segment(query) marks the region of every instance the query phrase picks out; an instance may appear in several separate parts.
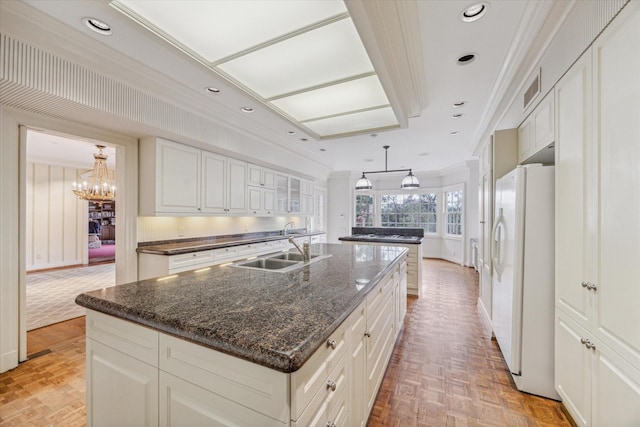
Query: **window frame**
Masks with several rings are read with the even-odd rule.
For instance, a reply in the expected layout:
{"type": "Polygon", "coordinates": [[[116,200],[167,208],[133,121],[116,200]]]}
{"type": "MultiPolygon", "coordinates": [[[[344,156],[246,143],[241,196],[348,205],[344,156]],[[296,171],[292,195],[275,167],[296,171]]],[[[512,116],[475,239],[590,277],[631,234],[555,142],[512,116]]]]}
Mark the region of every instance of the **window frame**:
{"type": "Polygon", "coordinates": [[[424,194],[435,195],[436,199],[435,208],[436,221],[435,226],[435,232],[424,231],[424,236],[435,237],[441,237],[441,228],[440,224],[442,223],[440,209],[442,197],[442,192],[440,188],[422,188],[418,191],[396,190],[384,190],[356,191],[353,198],[353,218],[354,226],[360,227],[357,222],[357,205],[356,201],[357,197],[362,195],[373,196],[373,227],[382,227],[382,196],[405,195],[420,195],[424,194]]]}
{"type": "Polygon", "coordinates": [[[465,204],[466,200],[464,184],[451,186],[442,188],[442,233],[442,237],[445,238],[455,240],[461,240],[464,238],[466,230],[465,223],[465,204]],[[461,196],[460,210],[450,212],[448,209],[448,199],[447,195],[450,193],[460,192],[461,196]],[[449,225],[459,225],[460,229],[460,234],[452,234],[448,232],[449,225]],[[459,223],[449,223],[448,220],[450,214],[457,214],[461,217],[459,223]]]}

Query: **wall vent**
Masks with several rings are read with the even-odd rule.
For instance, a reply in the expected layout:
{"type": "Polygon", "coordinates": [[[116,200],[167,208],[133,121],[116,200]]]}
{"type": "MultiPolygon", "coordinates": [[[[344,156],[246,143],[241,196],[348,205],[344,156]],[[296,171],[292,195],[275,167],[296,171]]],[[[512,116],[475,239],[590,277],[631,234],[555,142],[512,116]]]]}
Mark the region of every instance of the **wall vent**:
{"type": "Polygon", "coordinates": [[[532,78],[531,82],[525,91],[523,97],[523,110],[526,110],[537,97],[539,94],[541,89],[540,79],[541,69],[539,68],[536,74],[532,78]]]}

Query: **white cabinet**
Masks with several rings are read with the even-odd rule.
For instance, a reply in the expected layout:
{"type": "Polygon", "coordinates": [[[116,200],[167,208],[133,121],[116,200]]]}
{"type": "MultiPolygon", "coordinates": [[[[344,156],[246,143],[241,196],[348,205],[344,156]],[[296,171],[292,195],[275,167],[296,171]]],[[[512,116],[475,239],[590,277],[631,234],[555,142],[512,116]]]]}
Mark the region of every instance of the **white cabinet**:
{"type": "Polygon", "coordinates": [[[178,213],[190,213],[194,214],[200,212],[201,158],[201,150],[160,139],[151,138],[140,140],[140,159],[139,172],[140,180],[139,207],[141,215],[169,214],[178,213]]]}
{"type": "Polygon", "coordinates": [[[247,210],[247,163],[158,138],[146,138],[140,141],[140,154],[139,177],[140,186],[139,197],[139,213],[144,216],[163,215],[226,214],[245,214],[247,210]]]}
{"type": "Polygon", "coordinates": [[[300,213],[307,215],[314,215],[314,187],[312,182],[304,180],[300,180],[300,213]]]}
{"type": "Polygon", "coordinates": [[[294,214],[301,213],[301,179],[282,174],[276,174],[276,212],[279,213],[294,214]]]}
{"type": "Polygon", "coordinates": [[[584,367],[567,369],[556,377],[556,386],[576,422],[583,425],[640,425],[640,389],[638,378],[640,367],[640,313],[637,303],[640,299],[640,265],[637,260],[640,249],[640,200],[638,168],[640,161],[640,126],[638,116],[640,109],[640,24],[640,10],[635,6],[624,9],[621,13],[556,85],[557,110],[556,195],[557,234],[556,239],[556,372],[579,361],[584,367]],[[587,340],[596,347],[589,348],[591,356],[585,361],[575,359],[579,353],[581,340],[587,340]],[[589,381],[579,378],[590,371],[589,381]]]}
{"type": "Polygon", "coordinates": [[[367,375],[366,371],[367,355],[367,342],[368,338],[365,334],[367,317],[367,305],[365,300],[349,317],[347,321],[350,335],[350,339],[348,352],[349,362],[349,390],[350,398],[349,417],[350,419],[348,425],[356,427],[365,427],[367,421],[368,415],[366,395],[367,375]]]}
{"type": "Polygon", "coordinates": [[[556,387],[565,406],[569,411],[578,426],[638,426],[640,421],[640,371],[634,368],[585,329],[559,311],[556,318],[556,387]]]}
{"type": "Polygon", "coordinates": [[[87,338],[86,342],[87,426],[158,426],[158,378],[157,369],[158,357],[157,353],[158,333],[106,315],[88,310],[86,320],[86,328],[87,338]]]}
{"type": "Polygon", "coordinates": [[[275,176],[276,174],[274,170],[260,166],[252,164],[248,164],[248,180],[247,184],[251,186],[268,188],[275,189],[275,176]]]}
{"type": "Polygon", "coordinates": [[[554,104],[554,94],[552,90],[540,103],[526,120],[522,124],[518,129],[518,161],[522,163],[554,142],[555,125],[554,104]]]}
{"type": "Polygon", "coordinates": [[[244,214],[247,210],[247,202],[246,198],[247,190],[246,184],[247,178],[247,163],[208,152],[202,150],[202,188],[201,207],[200,211],[203,213],[224,214],[244,214]]]}
{"type": "Polygon", "coordinates": [[[276,192],[275,185],[275,171],[255,165],[249,164],[248,168],[247,206],[249,215],[266,216],[274,215],[275,211],[276,192]]]}
{"type": "Polygon", "coordinates": [[[406,263],[402,260],[368,294],[365,299],[311,356],[299,370],[287,374],[183,340],[149,328],[87,309],[87,412],[89,425],[180,426],[228,426],[365,426],[394,347],[397,323],[406,311],[396,299],[407,297],[400,289],[406,263]]]}

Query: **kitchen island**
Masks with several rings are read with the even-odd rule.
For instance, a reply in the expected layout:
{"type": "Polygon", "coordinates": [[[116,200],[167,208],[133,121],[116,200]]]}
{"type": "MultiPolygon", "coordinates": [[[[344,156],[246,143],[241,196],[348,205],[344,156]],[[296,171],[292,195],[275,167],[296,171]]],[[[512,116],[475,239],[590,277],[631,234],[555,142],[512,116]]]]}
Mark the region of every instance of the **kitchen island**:
{"type": "Polygon", "coordinates": [[[422,228],[410,227],[352,227],[352,234],[348,236],[344,236],[339,238],[342,243],[349,244],[385,245],[405,247],[409,249],[407,257],[407,268],[408,272],[407,283],[407,290],[408,294],[418,297],[422,296],[422,243],[424,236],[424,231],[422,228]]]}
{"type": "Polygon", "coordinates": [[[396,247],[314,244],[310,251],[319,258],[286,273],[224,265],[82,293],[75,301],[87,309],[87,425],[105,423],[148,425],[203,424],[217,422],[223,425],[306,425],[331,421],[346,425],[367,419],[406,311],[406,262],[406,249],[396,247]]]}

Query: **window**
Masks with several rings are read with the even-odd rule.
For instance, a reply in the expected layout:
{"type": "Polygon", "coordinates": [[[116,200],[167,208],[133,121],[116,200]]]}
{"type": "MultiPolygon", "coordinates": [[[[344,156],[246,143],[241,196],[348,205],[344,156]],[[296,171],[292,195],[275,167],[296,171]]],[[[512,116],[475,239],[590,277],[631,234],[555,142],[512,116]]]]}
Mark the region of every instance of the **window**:
{"type": "Polygon", "coordinates": [[[422,193],[424,194],[404,194],[382,195],[380,205],[381,215],[381,227],[416,227],[423,228],[426,234],[432,234],[437,233],[437,194],[422,193]]]}
{"type": "Polygon", "coordinates": [[[355,220],[355,225],[358,227],[374,227],[374,195],[356,195],[355,212],[356,219],[355,220]]]}
{"type": "Polygon", "coordinates": [[[462,236],[463,194],[462,190],[445,192],[445,235],[462,236]]]}

